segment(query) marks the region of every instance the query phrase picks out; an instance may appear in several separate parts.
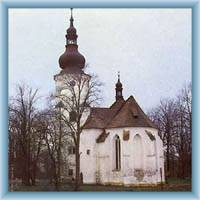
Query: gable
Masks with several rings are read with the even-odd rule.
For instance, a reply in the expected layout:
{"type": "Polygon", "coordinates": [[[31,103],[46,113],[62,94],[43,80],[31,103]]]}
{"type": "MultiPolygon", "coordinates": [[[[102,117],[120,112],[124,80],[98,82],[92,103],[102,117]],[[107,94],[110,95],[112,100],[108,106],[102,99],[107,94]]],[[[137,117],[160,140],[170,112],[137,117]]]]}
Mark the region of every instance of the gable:
{"type": "Polygon", "coordinates": [[[109,123],[106,128],[126,127],[150,127],[155,128],[155,126],[150,120],[147,116],[142,110],[138,104],[133,97],[134,96],[130,96],[126,101],[125,103],[118,113],[109,123]]]}
{"type": "Polygon", "coordinates": [[[122,100],[118,100],[113,103],[110,108],[91,108],[91,111],[90,115],[86,121],[85,126],[84,124],[84,129],[97,128],[101,128],[101,129],[105,128],[109,128],[130,127],[149,127],[156,128],[155,126],[147,116],[142,110],[136,101],[133,97],[134,96],[130,96],[126,101],[122,100]]]}

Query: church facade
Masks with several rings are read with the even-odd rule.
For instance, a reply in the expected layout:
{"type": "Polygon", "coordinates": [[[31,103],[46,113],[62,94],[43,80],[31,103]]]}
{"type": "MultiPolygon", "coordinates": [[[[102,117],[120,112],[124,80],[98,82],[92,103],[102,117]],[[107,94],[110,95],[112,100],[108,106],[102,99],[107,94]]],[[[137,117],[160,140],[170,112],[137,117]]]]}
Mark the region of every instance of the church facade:
{"type": "MultiPolygon", "coordinates": [[[[83,183],[94,184],[121,184],[125,185],[142,184],[157,184],[165,181],[164,168],[163,144],[158,134],[158,131],[156,127],[142,110],[132,95],[128,99],[124,99],[123,94],[123,86],[120,80],[120,76],[118,73],[118,79],[115,88],[115,100],[111,106],[106,108],[96,107],[88,108],[88,111],[84,118],[83,123],[84,128],[80,136],[80,171],[82,175],[83,183]]],[[[81,75],[85,77],[85,80],[90,81],[90,76],[84,73],[85,60],[84,56],[80,54],[78,50],[76,29],[73,24],[73,17],[71,13],[70,26],[67,30],[66,39],[67,43],[65,52],[59,57],[59,64],[62,69],[60,73],[54,76],[54,79],[56,83],[56,94],[61,94],[64,82],[64,80],[68,79],[73,82],[74,77],[81,75]]],[[[67,169],[69,171],[67,174],[72,177],[74,176],[75,164],[75,159],[74,155],[69,155],[72,167],[67,169]]],[[[68,154],[67,150],[62,154],[68,154]]]]}

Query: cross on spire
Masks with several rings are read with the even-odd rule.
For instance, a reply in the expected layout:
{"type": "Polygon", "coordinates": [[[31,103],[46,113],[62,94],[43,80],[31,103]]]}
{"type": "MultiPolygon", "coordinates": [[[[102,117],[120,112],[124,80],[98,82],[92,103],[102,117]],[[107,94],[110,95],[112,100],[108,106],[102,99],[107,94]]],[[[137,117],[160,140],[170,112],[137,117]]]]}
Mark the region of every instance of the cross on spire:
{"type": "Polygon", "coordinates": [[[70,27],[73,27],[73,20],[74,22],[73,15],[73,8],[70,8],[71,12],[70,23],[70,27]]]}
{"type": "Polygon", "coordinates": [[[120,81],[120,71],[118,71],[118,81],[120,81]]]}
{"type": "Polygon", "coordinates": [[[70,8],[71,12],[71,17],[73,17],[73,8],[70,8]]]}

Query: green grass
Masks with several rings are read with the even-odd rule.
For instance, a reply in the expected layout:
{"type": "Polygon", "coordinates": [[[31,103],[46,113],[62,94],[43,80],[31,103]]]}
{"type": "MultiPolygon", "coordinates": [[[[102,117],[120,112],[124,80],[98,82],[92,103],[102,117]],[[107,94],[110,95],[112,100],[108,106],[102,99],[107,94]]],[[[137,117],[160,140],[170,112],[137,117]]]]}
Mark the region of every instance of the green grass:
{"type": "Polygon", "coordinates": [[[191,178],[179,179],[181,178],[169,178],[168,181],[169,184],[191,184],[191,178]]]}
{"type": "MultiPolygon", "coordinates": [[[[103,185],[87,185],[85,184],[80,186],[80,191],[127,191],[137,192],[140,191],[191,191],[191,180],[189,179],[178,179],[172,178],[174,179],[169,179],[167,184],[160,185],[156,186],[131,186],[127,187],[123,186],[103,185]]],[[[18,185],[14,187],[14,191],[55,191],[55,187],[52,185],[48,184],[48,182],[44,183],[45,182],[40,182],[42,183],[39,183],[35,186],[26,186],[18,185]]],[[[64,184],[60,186],[60,191],[73,191],[73,186],[69,184],[64,184]]]]}

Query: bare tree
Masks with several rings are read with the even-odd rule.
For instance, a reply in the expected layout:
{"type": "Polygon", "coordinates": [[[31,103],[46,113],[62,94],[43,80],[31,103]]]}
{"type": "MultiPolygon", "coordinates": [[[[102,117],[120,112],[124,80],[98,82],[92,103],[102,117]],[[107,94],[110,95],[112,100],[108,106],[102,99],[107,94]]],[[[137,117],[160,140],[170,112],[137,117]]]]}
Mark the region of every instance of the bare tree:
{"type": "Polygon", "coordinates": [[[192,145],[191,147],[192,141],[192,97],[191,84],[188,84],[190,85],[184,87],[180,92],[181,93],[177,96],[176,103],[176,117],[175,122],[176,120],[176,125],[175,129],[177,137],[176,144],[177,152],[179,156],[179,164],[180,166],[179,175],[182,179],[183,178],[187,176],[191,176],[191,165],[192,145]]]}
{"type": "Polygon", "coordinates": [[[158,107],[151,111],[151,112],[150,116],[153,122],[157,125],[159,132],[159,134],[163,142],[165,148],[166,172],[166,179],[170,174],[170,157],[173,157],[170,155],[173,155],[174,151],[173,142],[174,134],[173,130],[174,120],[174,113],[175,105],[173,100],[165,99],[164,99],[160,101],[160,105],[158,107]]]}
{"type": "Polygon", "coordinates": [[[51,105],[51,109],[46,110],[44,114],[45,118],[46,128],[45,135],[45,139],[46,145],[51,162],[52,165],[54,183],[55,185],[55,189],[58,191],[60,189],[61,179],[61,169],[64,164],[64,162],[62,156],[62,151],[64,147],[65,144],[66,146],[67,139],[64,134],[63,124],[62,119],[60,108],[59,109],[58,107],[59,111],[55,110],[51,105]]]}
{"type": "MultiPolygon", "coordinates": [[[[24,85],[18,85],[15,97],[10,98],[9,107],[9,135],[10,147],[12,147],[9,152],[13,152],[15,156],[15,165],[16,171],[19,169],[21,173],[22,183],[28,185],[35,184],[36,172],[36,168],[38,159],[40,152],[42,140],[43,139],[42,135],[43,133],[41,129],[38,110],[37,111],[36,106],[38,99],[37,94],[38,90],[34,90],[24,85]]],[[[11,162],[14,162],[13,158],[11,162]]],[[[11,165],[14,163],[8,163],[11,165]]]]}
{"type": "Polygon", "coordinates": [[[150,111],[149,115],[153,122],[157,125],[159,132],[160,137],[163,141],[165,152],[166,176],[178,176],[182,178],[189,176],[191,176],[191,157],[192,153],[191,149],[192,135],[192,97],[191,84],[187,85],[189,86],[183,88],[177,96],[177,97],[173,99],[169,99],[161,100],[160,105],[159,105],[150,111]]]}
{"type": "Polygon", "coordinates": [[[70,137],[75,147],[75,163],[76,167],[75,174],[75,190],[79,190],[80,178],[80,136],[91,107],[92,106],[99,102],[100,98],[100,87],[103,83],[99,82],[97,77],[93,75],[93,76],[86,75],[83,73],[79,74],[71,74],[71,76],[63,76],[62,83],[62,89],[54,96],[55,104],[62,103],[61,114],[62,120],[65,126],[65,134],[70,137]]]}

